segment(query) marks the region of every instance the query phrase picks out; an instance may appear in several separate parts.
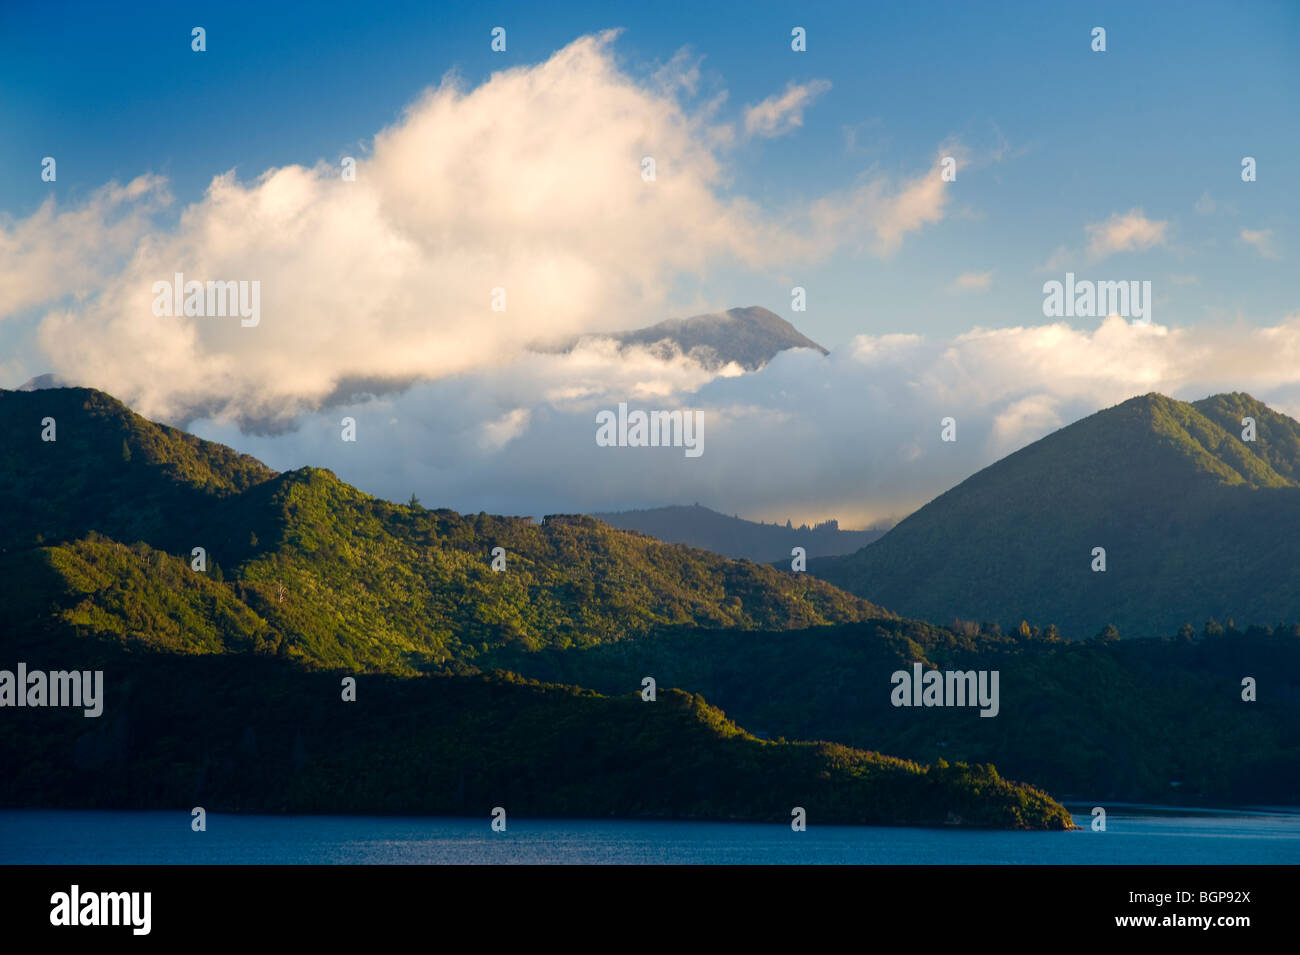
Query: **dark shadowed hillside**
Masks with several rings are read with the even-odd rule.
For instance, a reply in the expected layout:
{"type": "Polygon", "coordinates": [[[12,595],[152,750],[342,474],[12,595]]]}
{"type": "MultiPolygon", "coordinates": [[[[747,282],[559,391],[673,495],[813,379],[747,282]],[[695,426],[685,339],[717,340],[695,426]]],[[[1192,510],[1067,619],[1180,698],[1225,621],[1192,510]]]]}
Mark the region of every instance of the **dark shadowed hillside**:
{"type": "Polygon", "coordinates": [[[649,673],[662,683],[698,691],[751,731],[775,738],[827,738],[923,761],[992,762],[1012,778],[1028,780],[1062,798],[1213,805],[1300,805],[1300,625],[1183,632],[1150,639],[1066,642],[1050,630],[1025,627],[1004,634],[967,627],[959,631],[905,619],[883,619],[796,632],[665,632],[635,641],[578,651],[504,655],[498,662],[540,679],[576,683],[609,693],[649,673]],[[998,715],[987,719],[971,708],[893,706],[891,675],[918,662],[944,670],[995,670],[1000,674],[998,715]],[[1257,681],[1257,700],[1244,701],[1242,679],[1257,681]]]}

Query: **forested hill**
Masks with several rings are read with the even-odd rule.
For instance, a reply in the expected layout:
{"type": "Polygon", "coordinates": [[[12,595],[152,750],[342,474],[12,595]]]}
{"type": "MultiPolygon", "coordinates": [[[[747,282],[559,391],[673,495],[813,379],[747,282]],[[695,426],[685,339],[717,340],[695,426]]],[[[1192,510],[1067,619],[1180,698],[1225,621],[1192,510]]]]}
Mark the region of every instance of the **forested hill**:
{"type": "Polygon", "coordinates": [[[851,556],[810,561],[809,572],[907,616],[949,623],[957,619],[996,623],[1009,630],[1023,621],[1044,627],[1055,624],[1066,637],[1090,638],[1112,623],[1123,637],[1162,636],[1189,622],[1199,629],[1208,619],[1245,626],[1300,620],[1300,424],[1245,394],[1225,394],[1190,403],[1148,393],[1073,423],[985,468],[903,520],[887,534],[851,556]],[[1096,548],[1104,549],[1105,569],[1101,571],[1096,548]]]}
{"type": "Polygon", "coordinates": [[[496,805],[518,814],[762,820],[788,826],[795,806],[816,822],[1062,829],[1071,825],[1067,811],[1038,789],[1001,779],[992,766],[938,763],[927,766],[829,742],[773,742],[755,738],[697,695],[664,685],[654,700],[643,699],[640,680],[607,694],[477,670],[498,654],[623,643],[661,628],[783,629],[886,617],[880,609],[818,581],[624,532],[585,517],[514,518],[463,515],[376,500],[316,468],[278,474],[225,448],[144,421],[104,394],[78,389],[0,394],[4,447],[0,536],[0,669],[20,662],[30,670],[103,670],[102,713],[88,720],[81,710],[35,705],[6,709],[0,721],[0,805],[309,812],[489,813],[496,805]],[[505,569],[491,567],[496,547],[505,569]]]}
{"type": "Polygon", "coordinates": [[[472,660],[485,649],[517,643],[525,647],[587,645],[641,634],[665,625],[753,628],[800,627],[881,616],[885,611],[818,580],[659,541],[579,516],[550,516],[538,524],[526,518],[460,514],[376,500],[315,467],[278,475],[250,457],[139,418],[109,396],[83,388],[0,393],[0,425],[8,437],[0,482],[12,496],[0,522],[0,539],[19,605],[38,613],[57,606],[57,619],[79,630],[127,639],[141,631],[198,649],[217,637],[214,607],[225,621],[238,620],[240,639],[322,664],[412,670],[456,660],[472,660]],[[190,570],[196,546],[205,550],[206,573],[190,570]],[[43,419],[54,418],[56,441],[41,441],[43,419]],[[493,549],[503,548],[504,572],[493,571],[493,549]]]}

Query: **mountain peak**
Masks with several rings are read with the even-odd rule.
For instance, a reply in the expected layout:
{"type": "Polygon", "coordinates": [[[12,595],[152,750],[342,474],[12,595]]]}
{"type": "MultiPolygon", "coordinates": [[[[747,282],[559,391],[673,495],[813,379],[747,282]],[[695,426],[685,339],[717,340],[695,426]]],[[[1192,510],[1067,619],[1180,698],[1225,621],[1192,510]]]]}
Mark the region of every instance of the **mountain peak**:
{"type": "Polygon", "coordinates": [[[753,305],[729,309],[723,312],[702,314],[683,319],[670,319],[645,328],[612,336],[624,344],[652,345],[666,341],[676,345],[685,354],[694,353],[705,361],[723,364],[734,361],[747,370],[754,370],[765,364],[781,351],[793,348],[809,348],[828,354],[827,350],[797,330],[792,324],[762,306],[753,305]]]}
{"type": "Polygon", "coordinates": [[[905,615],[945,621],[958,617],[1013,625],[1020,620],[1059,625],[1067,636],[1089,637],[1111,622],[1126,636],[1156,636],[1211,617],[1270,623],[1300,615],[1300,601],[1290,576],[1300,553],[1290,529],[1300,517],[1300,424],[1243,394],[1216,395],[1191,403],[1152,393],[1135,397],[1070,424],[978,472],[905,519],[888,534],[849,557],[809,563],[810,572],[905,615]],[[1095,548],[1104,548],[1108,565],[1102,573],[1092,565],[1095,548]],[[1242,424],[1242,417],[1254,418],[1254,434],[1242,424]]]}
{"type": "Polygon", "coordinates": [[[15,390],[23,392],[68,387],[68,383],[59,378],[54,373],[46,373],[30,378],[15,390]]]}
{"type": "Polygon", "coordinates": [[[1107,427],[1113,427],[1127,412],[1139,410],[1143,424],[1155,438],[1155,445],[1192,463],[1195,470],[1226,484],[1243,484],[1253,487],[1274,487],[1300,484],[1300,424],[1244,393],[1218,394],[1193,402],[1185,402],[1152,392],[1098,413],[1107,427]]]}
{"type": "Polygon", "coordinates": [[[717,370],[733,362],[749,372],[761,368],[784,350],[806,347],[828,355],[829,351],[801,333],[790,323],[768,309],[754,305],[729,309],[723,312],[701,314],[682,319],[669,319],[644,328],[625,331],[580,336],[554,346],[537,345],[540,350],[571,351],[580,341],[596,338],[611,339],[620,345],[646,347],[667,359],[678,353],[689,356],[708,368],[717,370]]]}

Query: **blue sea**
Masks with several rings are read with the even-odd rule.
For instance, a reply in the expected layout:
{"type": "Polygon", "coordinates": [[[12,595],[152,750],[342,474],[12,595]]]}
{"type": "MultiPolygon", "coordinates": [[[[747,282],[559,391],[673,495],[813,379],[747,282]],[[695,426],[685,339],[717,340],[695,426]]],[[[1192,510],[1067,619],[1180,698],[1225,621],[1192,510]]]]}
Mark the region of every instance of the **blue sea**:
{"type": "Polygon", "coordinates": [[[1225,811],[1173,809],[1147,806],[1109,807],[1105,832],[1091,831],[1090,807],[1070,806],[1080,831],[1047,833],[817,825],[811,818],[806,832],[794,832],[785,824],[508,818],[506,832],[492,832],[488,818],[208,814],[206,832],[192,832],[190,812],[0,811],[0,863],[17,864],[734,864],[1300,864],[1300,811],[1278,809],[1225,811]]]}

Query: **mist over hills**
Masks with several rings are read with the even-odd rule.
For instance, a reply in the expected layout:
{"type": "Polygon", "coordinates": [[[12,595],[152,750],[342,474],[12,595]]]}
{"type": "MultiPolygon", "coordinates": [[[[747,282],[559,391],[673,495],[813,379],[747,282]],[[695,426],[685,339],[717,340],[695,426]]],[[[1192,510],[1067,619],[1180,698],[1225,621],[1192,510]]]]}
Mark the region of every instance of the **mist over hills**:
{"type": "Polygon", "coordinates": [[[1183,623],[1268,624],[1300,618],[1300,423],[1239,392],[1188,403],[1153,394],[1137,397],[1073,423],[978,472],[900,522],[889,533],[852,555],[809,562],[809,572],[906,615],[947,623],[956,619],[995,622],[1009,629],[1023,620],[1042,626],[1054,624],[1068,637],[1087,638],[1113,623],[1124,637],[1174,633],[1183,623]],[[1254,440],[1243,440],[1243,418],[1254,418],[1254,440]],[[1093,570],[1098,547],[1105,550],[1105,572],[1093,570]]]}

